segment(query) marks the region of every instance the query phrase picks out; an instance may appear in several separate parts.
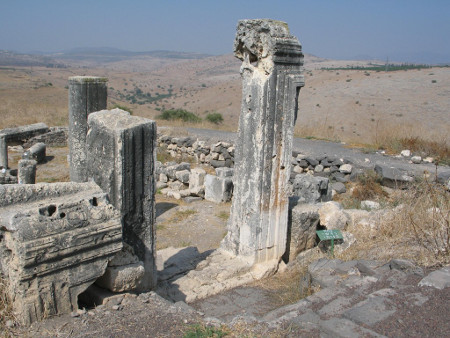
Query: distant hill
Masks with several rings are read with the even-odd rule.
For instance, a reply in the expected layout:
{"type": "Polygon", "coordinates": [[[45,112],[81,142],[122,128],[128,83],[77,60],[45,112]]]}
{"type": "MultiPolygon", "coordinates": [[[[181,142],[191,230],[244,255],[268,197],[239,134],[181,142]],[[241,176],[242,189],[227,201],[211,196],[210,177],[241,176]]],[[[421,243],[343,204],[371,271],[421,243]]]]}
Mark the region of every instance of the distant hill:
{"type": "Polygon", "coordinates": [[[0,50],[0,66],[4,66],[8,67],[13,66],[38,66],[52,68],[65,68],[66,66],[63,62],[56,60],[51,57],[43,55],[22,54],[4,50],[0,50]]]}
{"type": "Polygon", "coordinates": [[[64,60],[89,61],[94,62],[115,62],[142,57],[150,57],[168,59],[184,59],[189,60],[205,58],[211,56],[207,54],[183,52],[161,50],[153,51],[136,52],[107,47],[101,47],[99,48],[77,48],[51,55],[53,58],[64,60]]]}

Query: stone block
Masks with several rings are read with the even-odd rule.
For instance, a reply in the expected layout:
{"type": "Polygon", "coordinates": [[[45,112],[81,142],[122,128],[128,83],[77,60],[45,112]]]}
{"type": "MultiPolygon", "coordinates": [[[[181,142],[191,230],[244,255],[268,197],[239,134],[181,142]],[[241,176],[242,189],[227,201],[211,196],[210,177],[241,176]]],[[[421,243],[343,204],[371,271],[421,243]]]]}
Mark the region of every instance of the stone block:
{"type": "Polygon", "coordinates": [[[12,128],[8,128],[0,130],[0,137],[5,137],[7,142],[15,142],[22,143],[35,136],[47,133],[49,130],[48,126],[44,123],[36,123],[29,125],[16,127],[12,128]]]}
{"type": "Polygon", "coordinates": [[[207,174],[205,178],[205,199],[217,203],[222,203],[230,201],[233,193],[233,181],[229,178],[224,178],[211,175],[207,174]]]}
{"type": "Polygon", "coordinates": [[[122,230],[119,213],[108,202],[106,194],[94,183],[63,183],[33,185],[16,185],[0,186],[0,258],[3,273],[9,281],[9,293],[13,302],[14,309],[23,324],[29,324],[46,316],[72,312],[78,308],[77,297],[99,278],[103,275],[109,261],[122,247],[122,230]]]}
{"type": "Polygon", "coordinates": [[[348,164],[344,164],[340,166],[339,171],[340,172],[344,174],[351,174],[353,169],[352,165],[348,164]]]}
{"type": "Polygon", "coordinates": [[[346,187],[343,183],[339,182],[336,182],[332,184],[332,190],[334,190],[339,194],[345,193],[346,191],[346,187]]]}
{"type": "Polygon", "coordinates": [[[401,188],[408,184],[413,182],[414,180],[413,176],[409,175],[405,170],[398,168],[377,164],[374,169],[377,174],[382,178],[383,185],[390,187],[397,188],[401,188]]]}
{"type": "Polygon", "coordinates": [[[180,182],[185,183],[189,183],[190,171],[188,170],[183,170],[181,171],[177,171],[175,174],[176,177],[180,182]]]}
{"type": "Polygon", "coordinates": [[[36,170],[37,162],[34,160],[22,160],[24,159],[18,161],[18,183],[21,184],[35,184],[36,180],[36,170]]]}
{"type": "Polygon", "coordinates": [[[338,229],[345,230],[350,220],[350,218],[345,212],[340,204],[336,202],[330,201],[325,203],[320,207],[318,211],[320,216],[320,224],[328,229],[338,229]]]}
{"type": "Polygon", "coordinates": [[[200,168],[193,168],[190,173],[189,180],[189,189],[191,193],[191,194],[199,196],[204,194],[204,184],[206,173],[204,169],[200,168]]]}
{"type": "Polygon", "coordinates": [[[317,225],[319,225],[319,205],[309,204],[298,204],[289,210],[289,217],[286,252],[284,258],[288,261],[293,261],[300,252],[310,249],[315,246],[317,225]]]}
{"type": "Polygon", "coordinates": [[[232,177],[234,173],[234,169],[232,168],[223,167],[219,168],[216,168],[215,171],[217,176],[223,178],[228,177],[232,177]]]}
{"type": "Polygon", "coordinates": [[[420,281],[418,285],[421,286],[427,286],[436,288],[441,290],[445,288],[450,287],[450,267],[448,266],[444,267],[439,270],[434,271],[429,274],[420,281]]]}
{"type": "Polygon", "coordinates": [[[367,299],[360,302],[355,305],[344,313],[344,317],[358,324],[364,324],[362,325],[372,326],[379,322],[384,320],[393,314],[394,314],[397,309],[393,303],[387,298],[380,296],[374,295],[370,295],[367,299]]]}
{"type": "Polygon", "coordinates": [[[140,261],[136,263],[118,266],[111,267],[107,267],[105,274],[96,281],[96,285],[114,292],[133,291],[142,289],[141,283],[145,280],[145,270],[143,262],[140,261]]]}
{"type": "Polygon", "coordinates": [[[329,201],[331,200],[331,194],[332,190],[328,178],[320,177],[316,177],[309,175],[303,175],[299,174],[294,179],[292,195],[298,198],[299,202],[309,203],[313,203],[329,201]]]}
{"type": "Polygon", "coordinates": [[[156,284],[155,247],[155,185],[156,139],[156,122],[141,117],[131,116],[118,108],[110,111],[106,110],[90,114],[88,120],[89,131],[86,140],[87,164],[87,175],[107,193],[111,202],[121,214],[123,229],[123,240],[132,247],[135,255],[144,263],[145,273],[145,280],[141,281],[141,291],[152,289],[156,284]]]}

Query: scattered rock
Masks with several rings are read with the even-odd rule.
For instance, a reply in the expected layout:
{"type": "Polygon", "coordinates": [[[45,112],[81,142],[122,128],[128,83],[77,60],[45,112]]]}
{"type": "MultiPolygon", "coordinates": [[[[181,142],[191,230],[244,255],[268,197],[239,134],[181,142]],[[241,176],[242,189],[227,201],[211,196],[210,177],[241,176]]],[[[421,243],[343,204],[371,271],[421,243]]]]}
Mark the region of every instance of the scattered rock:
{"type": "Polygon", "coordinates": [[[332,189],[338,193],[339,194],[345,193],[346,192],[346,188],[345,184],[344,184],[340,182],[336,182],[332,184],[332,189]]]}
{"type": "Polygon", "coordinates": [[[402,150],[400,154],[402,155],[400,156],[406,157],[410,157],[411,155],[411,151],[409,150],[402,150]]]}
{"type": "Polygon", "coordinates": [[[422,162],[422,158],[419,156],[415,156],[411,157],[411,159],[412,163],[416,164],[420,164],[422,162]]]}
{"type": "Polygon", "coordinates": [[[367,200],[363,200],[365,201],[361,201],[361,208],[363,209],[372,210],[376,210],[381,208],[380,203],[373,201],[367,200]]]}
{"type": "Polygon", "coordinates": [[[343,210],[341,205],[336,202],[331,201],[325,203],[319,208],[318,212],[320,216],[320,224],[328,229],[339,229],[344,230],[347,225],[349,220],[349,216],[343,210]]]}
{"type": "Polygon", "coordinates": [[[439,270],[434,271],[429,274],[420,281],[418,285],[421,286],[427,286],[436,288],[441,290],[447,287],[450,287],[450,267],[448,266],[444,267],[439,270]]]}
{"type": "Polygon", "coordinates": [[[344,174],[351,174],[353,169],[352,165],[348,164],[344,164],[340,166],[339,171],[344,174]]]}

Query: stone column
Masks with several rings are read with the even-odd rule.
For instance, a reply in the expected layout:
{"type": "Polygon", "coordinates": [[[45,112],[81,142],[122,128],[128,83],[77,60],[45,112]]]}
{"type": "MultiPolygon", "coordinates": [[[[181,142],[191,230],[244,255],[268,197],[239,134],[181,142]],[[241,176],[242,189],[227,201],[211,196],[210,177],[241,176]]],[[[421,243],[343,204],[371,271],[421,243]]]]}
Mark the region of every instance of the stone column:
{"type": "Polygon", "coordinates": [[[36,182],[36,169],[37,163],[35,160],[23,159],[18,161],[18,183],[21,184],[35,184],[36,182]]]}
{"type": "Polygon", "coordinates": [[[5,169],[9,168],[8,167],[8,149],[6,139],[4,136],[0,135],[0,167],[2,167],[5,169]]]}
{"type": "Polygon", "coordinates": [[[90,115],[88,119],[89,130],[86,141],[88,177],[96,182],[108,195],[111,202],[121,213],[124,242],[130,245],[138,259],[144,263],[145,272],[144,277],[140,284],[140,291],[149,290],[156,285],[156,268],[155,229],[154,225],[155,217],[155,203],[154,196],[155,192],[156,134],[156,122],[144,118],[132,116],[120,109],[100,111],[90,115]]]}
{"type": "Polygon", "coordinates": [[[297,115],[299,90],[304,84],[302,73],[303,57],[301,46],[296,38],[290,35],[287,23],[266,19],[259,20],[243,20],[238,23],[234,50],[235,56],[242,60],[241,73],[243,81],[243,91],[241,111],[235,155],[234,194],[230,218],[228,222],[228,233],[222,244],[222,248],[249,259],[250,265],[272,260],[280,260],[285,251],[286,245],[288,214],[288,184],[291,162],[293,130],[297,115]]]}
{"type": "Polygon", "coordinates": [[[85,145],[87,130],[87,118],[90,113],[106,109],[107,101],[107,78],[84,76],[69,77],[69,149],[70,177],[71,181],[78,182],[87,182],[86,169],[86,154],[85,145]]]}

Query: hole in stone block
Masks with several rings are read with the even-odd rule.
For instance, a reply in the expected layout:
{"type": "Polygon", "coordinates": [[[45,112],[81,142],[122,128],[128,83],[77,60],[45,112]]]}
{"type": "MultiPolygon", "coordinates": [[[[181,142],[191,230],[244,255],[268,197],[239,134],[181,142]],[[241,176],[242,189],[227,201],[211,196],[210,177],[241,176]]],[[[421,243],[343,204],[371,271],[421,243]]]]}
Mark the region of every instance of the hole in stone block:
{"type": "Polygon", "coordinates": [[[85,291],[78,295],[78,301],[77,299],[79,309],[87,309],[87,310],[95,308],[97,306],[104,304],[105,300],[114,295],[111,291],[101,288],[94,284],[89,286],[85,291]]]}
{"type": "Polygon", "coordinates": [[[49,217],[53,215],[57,209],[55,205],[50,205],[46,207],[44,207],[39,209],[39,214],[43,216],[47,216],[49,217]]]}
{"type": "Polygon", "coordinates": [[[63,212],[60,213],[60,218],[65,218],[66,214],[63,212]]]}
{"type": "Polygon", "coordinates": [[[91,201],[90,201],[92,206],[98,206],[98,202],[96,197],[93,197],[91,201]]]}

